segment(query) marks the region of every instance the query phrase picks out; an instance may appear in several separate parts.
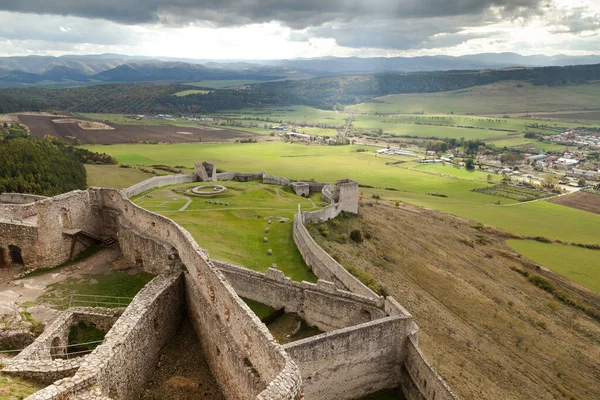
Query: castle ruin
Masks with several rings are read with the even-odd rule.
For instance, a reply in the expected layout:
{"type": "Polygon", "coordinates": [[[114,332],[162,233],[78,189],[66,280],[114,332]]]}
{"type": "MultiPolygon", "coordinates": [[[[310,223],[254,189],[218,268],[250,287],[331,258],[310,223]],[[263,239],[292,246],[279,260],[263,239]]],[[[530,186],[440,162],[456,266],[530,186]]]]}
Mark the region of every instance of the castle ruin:
{"type": "Polygon", "coordinates": [[[93,243],[117,241],[124,257],[157,277],[138,293],[121,315],[95,309],[69,309],[26,349],[6,364],[2,372],[33,378],[43,377],[50,386],[28,397],[34,400],[85,399],[126,400],[139,398],[156,365],[160,351],[172,336],[185,315],[191,320],[211,370],[227,399],[280,399],[351,400],[385,389],[400,387],[408,400],[444,400],[457,398],[428,363],[418,348],[418,328],[409,313],[393,298],[379,296],[348,272],[312,239],[304,224],[333,218],[342,212],[358,213],[358,183],[347,179],[332,184],[307,182],[308,194],[318,192],[329,205],[317,212],[298,212],[293,223],[294,240],[303,258],[319,279],[316,284],[292,281],[279,270],[270,268],[264,274],[210,258],[187,231],[170,219],[146,210],[131,202],[129,198],[156,187],[187,182],[260,179],[263,183],[292,186],[289,180],[260,173],[217,173],[213,163],[197,163],[194,174],[155,177],[122,190],[99,188],[71,192],[50,198],[0,195],[0,264],[22,264],[27,268],[51,267],[68,260],[93,243]],[[266,327],[242,300],[240,296],[295,313],[326,333],[283,345],[278,344],[266,327]],[[58,359],[52,355],[53,343],[64,342],[64,329],[75,321],[90,319],[102,322],[108,331],[104,340],[92,353],[75,362],[58,359]]]}

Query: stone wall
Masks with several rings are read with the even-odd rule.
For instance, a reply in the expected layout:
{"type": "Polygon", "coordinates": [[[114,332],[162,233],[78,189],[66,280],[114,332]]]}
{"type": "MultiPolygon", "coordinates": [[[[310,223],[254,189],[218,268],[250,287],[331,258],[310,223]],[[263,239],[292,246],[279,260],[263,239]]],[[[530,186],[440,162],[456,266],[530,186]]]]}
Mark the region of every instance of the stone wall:
{"type": "Polygon", "coordinates": [[[291,183],[289,179],[280,177],[272,176],[265,173],[262,178],[262,182],[266,184],[272,184],[284,186],[289,186],[291,183]]]}
{"type": "Polygon", "coordinates": [[[122,313],[122,309],[93,308],[87,307],[69,308],[55,319],[34,342],[16,356],[8,361],[2,372],[47,383],[51,383],[59,379],[71,376],[75,373],[87,356],[80,356],[68,358],[66,356],[70,328],[80,322],[93,323],[97,328],[106,332],[110,329],[122,313]]]}
{"type": "Polygon", "coordinates": [[[184,183],[195,182],[197,179],[196,174],[177,174],[175,175],[170,175],[160,176],[154,177],[138,183],[125,189],[121,189],[126,198],[130,198],[144,192],[156,187],[178,184],[184,183]]]}
{"type": "Polygon", "coordinates": [[[16,220],[22,220],[34,216],[37,212],[36,208],[35,203],[29,203],[27,204],[0,204],[0,218],[16,220]]]}
{"type": "Polygon", "coordinates": [[[295,215],[294,219],[293,234],[294,240],[306,264],[312,267],[313,273],[321,279],[336,283],[338,287],[368,297],[375,298],[379,297],[377,294],[360,282],[357,278],[352,275],[341,265],[316,243],[307,230],[302,221],[302,215],[295,215]]]}
{"type": "Polygon", "coordinates": [[[45,196],[41,196],[28,194],[14,193],[0,193],[0,203],[11,204],[28,204],[33,203],[37,201],[42,200],[48,198],[45,196]]]}
{"type": "Polygon", "coordinates": [[[26,223],[19,221],[0,219],[0,265],[5,266],[10,265],[11,261],[9,246],[18,246],[21,250],[21,255],[23,259],[24,265],[35,265],[37,258],[36,246],[38,233],[37,227],[32,224],[26,223]]]}
{"type": "Polygon", "coordinates": [[[315,284],[307,282],[297,282],[285,277],[282,271],[269,268],[264,274],[220,261],[213,260],[214,264],[223,272],[239,296],[260,302],[276,309],[284,307],[286,312],[297,313],[311,325],[315,326],[324,331],[329,331],[359,324],[382,318],[386,316],[383,306],[383,298],[367,298],[350,292],[339,290],[332,283],[320,280],[315,284]]]}
{"type": "Polygon", "coordinates": [[[228,172],[221,173],[216,174],[217,181],[221,181],[234,180],[241,182],[247,182],[255,180],[262,180],[265,173],[263,172],[250,173],[228,172]]]}
{"type": "Polygon", "coordinates": [[[118,191],[109,189],[91,189],[102,205],[105,213],[109,212],[113,220],[117,214],[119,229],[118,238],[126,256],[131,257],[131,249],[139,248],[149,241],[154,241],[168,251],[138,252],[144,268],[157,268],[162,264],[164,269],[168,269],[172,259],[185,266],[185,283],[188,312],[206,354],[210,366],[225,394],[231,398],[242,399],[251,399],[276,393],[278,398],[293,399],[299,393],[300,375],[294,364],[260,321],[237,295],[226,279],[212,264],[203,250],[199,247],[190,234],[170,219],[140,208],[123,197],[118,191]]]}
{"type": "Polygon", "coordinates": [[[131,400],[139,398],[139,394],[154,371],[161,349],[176,330],[184,311],[182,275],[178,272],[157,277],[144,287],[135,297],[105,337],[104,342],[85,358],[77,372],[71,377],[63,379],[29,397],[28,400],[63,400],[67,398],[77,398],[94,384],[106,396],[114,400],[131,400]]]}
{"type": "Polygon", "coordinates": [[[302,373],[305,399],[310,400],[337,400],[356,399],[380,390],[398,387],[400,372],[410,318],[388,317],[379,320],[305,339],[285,345],[284,348],[296,363],[302,373]]]}
{"type": "Polygon", "coordinates": [[[457,399],[449,387],[445,382],[433,369],[419,349],[415,338],[410,337],[407,343],[407,353],[404,364],[403,373],[403,379],[406,388],[405,393],[407,400],[455,400],[457,399]]]}
{"type": "Polygon", "coordinates": [[[324,201],[331,203],[333,203],[333,196],[332,189],[331,185],[326,185],[322,188],[321,192],[321,196],[324,201]]]}

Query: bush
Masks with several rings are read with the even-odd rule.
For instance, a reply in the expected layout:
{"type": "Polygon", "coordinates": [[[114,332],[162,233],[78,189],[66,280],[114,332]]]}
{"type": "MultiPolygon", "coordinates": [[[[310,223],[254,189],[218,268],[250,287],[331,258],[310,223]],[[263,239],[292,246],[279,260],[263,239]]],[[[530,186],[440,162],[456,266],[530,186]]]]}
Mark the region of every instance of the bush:
{"type": "Polygon", "coordinates": [[[552,293],[556,292],[556,288],[553,284],[553,283],[537,275],[533,275],[529,277],[529,281],[540,288],[550,293],[552,293]]]}
{"type": "Polygon", "coordinates": [[[353,266],[344,266],[348,271],[366,286],[378,294],[382,294],[382,289],[375,277],[365,270],[359,269],[353,266]]]}
{"type": "Polygon", "coordinates": [[[347,235],[343,233],[339,235],[338,236],[336,241],[342,244],[346,243],[348,239],[348,235],[347,235]]]}
{"type": "Polygon", "coordinates": [[[382,198],[377,194],[372,194],[372,196],[370,196],[374,199],[379,200],[382,198]]]}
{"type": "Polygon", "coordinates": [[[526,277],[529,277],[529,272],[522,269],[518,267],[514,266],[510,266],[510,269],[526,277]]]}
{"type": "Polygon", "coordinates": [[[364,239],[363,238],[362,232],[358,229],[354,229],[356,230],[351,231],[350,235],[350,239],[357,243],[362,243],[364,239]]]}
{"type": "Polygon", "coordinates": [[[372,234],[370,232],[366,232],[364,237],[368,240],[370,240],[372,238],[372,234]]]}

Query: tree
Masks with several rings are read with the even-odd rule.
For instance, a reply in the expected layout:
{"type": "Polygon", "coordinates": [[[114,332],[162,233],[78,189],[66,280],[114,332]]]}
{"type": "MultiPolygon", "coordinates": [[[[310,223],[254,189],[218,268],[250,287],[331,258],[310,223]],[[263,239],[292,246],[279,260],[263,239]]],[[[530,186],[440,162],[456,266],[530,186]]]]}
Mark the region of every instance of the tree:
{"type": "Polygon", "coordinates": [[[471,171],[475,169],[475,162],[473,158],[468,158],[465,163],[465,168],[470,171],[471,171]]]}
{"type": "Polygon", "coordinates": [[[556,185],[556,177],[552,174],[547,174],[544,178],[543,182],[543,186],[549,188],[554,188],[556,185]]]}
{"type": "Polygon", "coordinates": [[[586,180],[582,177],[580,177],[578,181],[578,186],[581,187],[585,187],[587,184],[586,180]]]}

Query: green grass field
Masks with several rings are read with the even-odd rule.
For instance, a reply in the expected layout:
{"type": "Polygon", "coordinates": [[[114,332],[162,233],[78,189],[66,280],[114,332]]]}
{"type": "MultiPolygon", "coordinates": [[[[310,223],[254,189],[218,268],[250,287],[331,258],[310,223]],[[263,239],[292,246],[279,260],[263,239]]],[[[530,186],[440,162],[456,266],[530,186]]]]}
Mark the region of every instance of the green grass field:
{"type": "Polygon", "coordinates": [[[299,203],[304,210],[315,209],[310,200],[297,196],[288,188],[271,185],[264,185],[258,182],[247,183],[231,182],[222,182],[229,189],[221,194],[205,197],[188,197],[184,191],[199,185],[198,183],[179,185],[154,190],[133,199],[135,203],[147,209],[169,217],[187,229],[201,246],[209,252],[211,257],[257,270],[263,272],[274,263],[289,277],[296,280],[316,281],[316,277],[311,273],[294,244],[292,234],[292,220],[299,203]],[[184,211],[177,211],[188,202],[188,198],[193,200],[184,211]],[[207,203],[207,200],[223,203],[228,202],[229,206],[207,203]],[[266,252],[269,248],[274,252],[270,257],[266,252]],[[264,237],[269,239],[268,243],[263,242],[264,237]],[[266,233],[264,228],[269,228],[270,232],[266,233]],[[270,218],[272,223],[267,223],[270,218]]]}
{"type": "Polygon", "coordinates": [[[196,94],[207,94],[211,92],[207,90],[184,90],[186,91],[181,91],[174,94],[174,96],[178,96],[179,97],[196,94]]]}
{"type": "Polygon", "coordinates": [[[600,251],[556,244],[547,244],[533,241],[508,240],[509,246],[522,255],[558,273],[568,277],[574,281],[600,294],[600,273],[599,269],[600,251]]]}
{"type": "Polygon", "coordinates": [[[557,87],[537,86],[520,82],[503,82],[494,84],[453,91],[427,94],[406,94],[385,96],[378,98],[378,102],[365,103],[346,107],[345,112],[371,113],[375,112],[388,113],[414,113],[418,112],[447,114],[451,112],[458,113],[495,114],[522,113],[540,111],[553,111],[582,110],[597,107],[600,102],[600,83],[596,82],[588,85],[584,85],[557,87]]]}
{"type": "Polygon", "coordinates": [[[225,88],[229,87],[238,86],[263,82],[256,80],[204,80],[206,81],[190,82],[184,84],[190,86],[203,87],[217,89],[225,88]]]}
{"type": "Polygon", "coordinates": [[[88,186],[117,188],[118,189],[128,187],[138,182],[151,178],[156,175],[143,172],[135,168],[121,168],[116,165],[106,165],[84,164],[87,175],[87,182],[88,186]]]}

